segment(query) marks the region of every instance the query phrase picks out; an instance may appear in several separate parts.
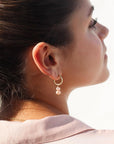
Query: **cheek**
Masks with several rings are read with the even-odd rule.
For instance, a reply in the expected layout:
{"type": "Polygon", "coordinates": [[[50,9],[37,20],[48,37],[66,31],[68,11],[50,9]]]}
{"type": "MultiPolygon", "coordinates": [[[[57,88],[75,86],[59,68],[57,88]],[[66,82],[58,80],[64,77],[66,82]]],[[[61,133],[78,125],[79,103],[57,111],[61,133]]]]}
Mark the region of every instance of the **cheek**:
{"type": "Polygon", "coordinates": [[[94,34],[95,35],[91,35],[91,38],[90,36],[89,40],[93,53],[92,54],[93,58],[92,58],[94,62],[95,59],[97,65],[98,64],[99,65],[103,63],[104,57],[104,50],[103,45],[101,41],[98,36],[94,34]]]}
{"type": "Polygon", "coordinates": [[[98,62],[101,58],[102,60],[103,52],[103,47],[101,42],[99,38],[94,36],[90,36],[92,37],[88,39],[88,46],[89,44],[91,49],[89,49],[91,52],[93,56],[93,57],[98,59],[98,62]]]}
{"type": "Polygon", "coordinates": [[[81,39],[80,45],[78,45],[79,49],[78,50],[78,54],[80,58],[80,60],[83,64],[87,66],[91,66],[100,65],[101,62],[102,64],[103,56],[103,47],[101,42],[99,38],[93,35],[85,37],[82,41],[81,39]]]}
{"type": "Polygon", "coordinates": [[[84,39],[81,39],[79,43],[78,43],[74,53],[73,54],[73,58],[72,65],[73,63],[72,67],[75,69],[73,69],[75,72],[76,77],[77,77],[81,80],[82,78],[82,82],[88,82],[92,81],[95,77],[97,77],[100,72],[101,72],[103,65],[103,49],[101,41],[96,37],[94,35],[90,37],[84,37],[84,39]]]}

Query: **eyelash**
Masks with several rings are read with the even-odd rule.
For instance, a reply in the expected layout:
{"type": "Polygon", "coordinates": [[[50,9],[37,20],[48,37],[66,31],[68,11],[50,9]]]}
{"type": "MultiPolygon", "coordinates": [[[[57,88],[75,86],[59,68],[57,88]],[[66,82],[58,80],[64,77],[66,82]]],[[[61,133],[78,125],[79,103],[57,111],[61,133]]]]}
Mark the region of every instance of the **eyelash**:
{"type": "Polygon", "coordinates": [[[90,28],[97,28],[95,26],[97,23],[97,17],[96,19],[92,19],[90,24],[89,27],[90,28]]]}

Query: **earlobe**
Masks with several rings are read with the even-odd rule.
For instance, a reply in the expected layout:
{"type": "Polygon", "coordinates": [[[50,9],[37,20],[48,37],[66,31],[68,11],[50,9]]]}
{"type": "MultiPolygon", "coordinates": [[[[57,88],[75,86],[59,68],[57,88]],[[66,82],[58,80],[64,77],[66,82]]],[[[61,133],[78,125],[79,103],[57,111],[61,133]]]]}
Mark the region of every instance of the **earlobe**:
{"type": "Polygon", "coordinates": [[[59,73],[59,69],[60,69],[58,64],[59,64],[57,60],[54,56],[54,53],[51,47],[51,46],[44,42],[42,42],[38,43],[33,49],[32,52],[32,56],[35,64],[43,74],[47,75],[51,78],[55,80],[58,78],[59,73]]]}

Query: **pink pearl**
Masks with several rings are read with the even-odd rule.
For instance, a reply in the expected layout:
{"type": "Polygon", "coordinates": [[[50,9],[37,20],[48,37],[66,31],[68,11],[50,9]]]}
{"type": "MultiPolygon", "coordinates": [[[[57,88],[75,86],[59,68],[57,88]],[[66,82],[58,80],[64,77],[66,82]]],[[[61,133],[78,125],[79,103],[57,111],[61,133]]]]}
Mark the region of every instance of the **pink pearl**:
{"type": "Polygon", "coordinates": [[[56,91],[56,94],[59,95],[61,94],[61,91],[56,91]]]}
{"type": "Polygon", "coordinates": [[[59,91],[62,89],[60,87],[56,87],[56,90],[59,91]]]}

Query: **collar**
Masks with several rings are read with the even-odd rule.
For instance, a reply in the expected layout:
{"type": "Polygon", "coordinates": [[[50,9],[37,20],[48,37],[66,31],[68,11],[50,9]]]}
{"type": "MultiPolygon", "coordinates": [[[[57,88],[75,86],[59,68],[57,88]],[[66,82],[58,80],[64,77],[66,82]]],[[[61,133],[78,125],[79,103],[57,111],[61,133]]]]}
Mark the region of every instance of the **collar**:
{"type": "Polygon", "coordinates": [[[79,120],[78,120],[73,117],[66,114],[61,114],[63,115],[49,116],[39,120],[27,120],[23,122],[4,121],[0,121],[0,143],[4,143],[5,144],[9,142],[9,141],[12,143],[22,143],[20,142],[26,143],[29,139],[29,142],[36,144],[40,144],[42,143],[54,141],[69,137],[69,136],[76,135],[82,133],[86,131],[93,130],[91,127],[83,123],[79,120]],[[5,141],[6,143],[3,142],[5,141]]]}

